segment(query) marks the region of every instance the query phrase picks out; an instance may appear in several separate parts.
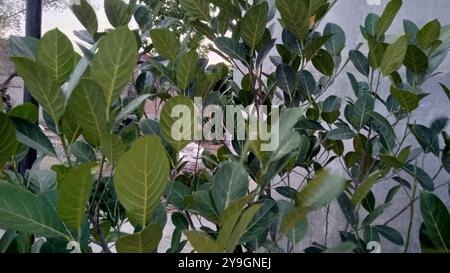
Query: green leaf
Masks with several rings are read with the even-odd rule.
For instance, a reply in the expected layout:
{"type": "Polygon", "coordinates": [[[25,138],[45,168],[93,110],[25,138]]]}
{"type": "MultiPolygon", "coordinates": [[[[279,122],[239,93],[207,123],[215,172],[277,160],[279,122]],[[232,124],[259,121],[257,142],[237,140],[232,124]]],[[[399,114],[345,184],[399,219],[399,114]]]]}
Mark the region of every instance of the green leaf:
{"type": "Polygon", "coordinates": [[[65,223],[74,227],[79,231],[83,223],[85,216],[85,212],[90,194],[92,190],[94,183],[92,172],[92,170],[97,164],[90,162],[76,167],[72,169],[62,177],[58,184],[58,192],[56,208],[58,215],[65,223]]]}
{"type": "Polygon", "coordinates": [[[241,237],[240,242],[243,243],[249,242],[255,239],[265,233],[270,225],[276,220],[278,215],[279,209],[276,202],[272,200],[268,199],[262,202],[262,206],[250,223],[247,227],[245,232],[243,236],[241,237]]]}
{"type": "Polygon", "coordinates": [[[94,37],[98,30],[98,22],[95,11],[92,6],[91,6],[87,0],[81,0],[78,4],[70,5],[71,10],[80,22],[86,29],[91,35],[93,37],[94,37]]]}
{"type": "Polygon", "coordinates": [[[38,122],[38,110],[36,106],[34,104],[30,103],[25,103],[16,106],[8,112],[8,116],[13,117],[21,118],[26,120],[32,123],[34,123],[38,122]]]}
{"type": "Polygon", "coordinates": [[[6,252],[10,246],[14,241],[17,237],[17,231],[15,230],[6,230],[4,234],[2,236],[0,240],[0,253],[6,253],[6,252]]]}
{"type": "Polygon", "coordinates": [[[276,73],[277,85],[287,95],[288,95],[290,99],[295,93],[297,85],[297,80],[295,71],[288,65],[284,64],[280,64],[277,66],[276,73]]]}
{"type": "Polygon", "coordinates": [[[175,33],[165,28],[159,29],[152,29],[150,32],[150,36],[154,47],[157,53],[161,55],[164,58],[170,60],[175,60],[179,53],[181,45],[175,33]]]}
{"type": "Polygon", "coordinates": [[[386,32],[392,24],[396,16],[403,4],[403,0],[391,0],[386,6],[386,7],[382,15],[376,24],[375,29],[375,35],[377,39],[380,39],[386,32]]]}
{"type": "Polygon", "coordinates": [[[450,89],[445,85],[441,83],[440,84],[440,85],[443,91],[446,95],[449,100],[450,100],[450,89]]]}
{"type": "Polygon", "coordinates": [[[400,233],[396,230],[390,227],[382,225],[375,225],[377,226],[373,226],[374,230],[382,236],[386,238],[388,240],[397,245],[403,245],[404,243],[403,239],[400,233]]]}
{"type": "Polygon", "coordinates": [[[37,62],[45,66],[51,74],[52,80],[56,82],[60,86],[68,80],[76,64],[75,61],[75,52],[71,41],[67,37],[66,35],[57,29],[55,29],[46,33],[42,38],[39,44],[36,56],[37,62]]]}
{"type": "Polygon", "coordinates": [[[98,46],[98,52],[94,57],[91,65],[89,78],[97,82],[102,87],[104,94],[107,110],[111,105],[121,94],[130,79],[135,67],[137,60],[137,45],[134,33],[126,27],[121,27],[109,32],[103,37],[98,46]]]}
{"type": "Polygon", "coordinates": [[[178,207],[179,208],[185,208],[185,199],[189,196],[190,196],[192,192],[191,189],[182,183],[177,181],[172,181],[174,182],[170,182],[166,190],[165,194],[168,201],[170,203],[178,207]]]}
{"type": "Polygon", "coordinates": [[[341,128],[334,129],[328,132],[327,135],[327,139],[332,140],[344,140],[351,139],[357,134],[349,128],[345,127],[339,127],[341,128]]]}
{"type": "Polygon", "coordinates": [[[180,87],[183,91],[187,90],[191,83],[198,69],[198,62],[199,56],[195,50],[188,51],[190,52],[180,54],[180,56],[176,64],[176,75],[178,87],[180,87]]]}
{"type": "Polygon", "coordinates": [[[305,57],[308,61],[312,59],[322,47],[332,36],[332,34],[324,34],[324,35],[314,39],[307,47],[304,52],[304,55],[305,57]]]}
{"type": "Polygon", "coordinates": [[[241,44],[237,41],[231,38],[225,37],[219,37],[214,40],[214,42],[218,49],[222,51],[224,53],[230,56],[231,58],[239,60],[245,64],[247,63],[247,55],[248,53],[246,48],[241,44]]]}
{"type": "Polygon", "coordinates": [[[146,100],[150,98],[152,96],[150,95],[141,95],[130,102],[126,105],[114,119],[114,124],[119,125],[122,120],[129,117],[132,114],[142,105],[145,104],[146,100]]]}
{"type": "Polygon", "coordinates": [[[369,50],[368,59],[370,66],[374,69],[375,69],[379,68],[382,62],[383,58],[387,45],[378,41],[374,38],[373,37],[369,37],[368,42],[369,50]]]}
{"type": "Polygon", "coordinates": [[[430,192],[423,191],[420,196],[420,208],[423,220],[425,227],[425,232],[428,237],[436,248],[445,252],[450,252],[450,215],[445,205],[437,196],[430,192]]]}
{"type": "Polygon", "coordinates": [[[381,115],[376,112],[372,112],[369,114],[371,118],[369,122],[370,126],[378,133],[380,134],[380,140],[382,145],[386,148],[392,152],[396,144],[396,136],[394,130],[393,130],[391,125],[387,119],[381,115]]]}
{"type": "Polygon", "coordinates": [[[342,51],[345,47],[346,38],[345,33],[342,28],[338,25],[331,23],[327,23],[324,29],[323,35],[324,34],[325,35],[332,34],[331,38],[325,43],[325,47],[327,51],[331,53],[334,56],[339,56],[342,51]]]}
{"type": "Polygon", "coordinates": [[[409,164],[405,164],[402,168],[402,169],[414,178],[417,179],[421,186],[426,190],[430,191],[434,191],[434,183],[432,178],[422,169],[413,165],[409,164]]]}
{"type": "Polygon", "coordinates": [[[396,71],[400,68],[405,58],[407,52],[408,46],[408,38],[405,34],[404,36],[400,37],[397,41],[389,45],[386,50],[381,63],[381,71],[385,77],[396,71]]]}
{"type": "Polygon", "coordinates": [[[65,98],[59,86],[52,79],[50,72],[41,64],[28,59],[17,57],[13,57],[12,60],[15,63],[17,72],[23,79],[27,88],[28,88],[31,94],[51,117],[57,123],[62,117],[64,113],[64,108],[65,98]]]}
{"type": "Polygon", "coordinates": [[[256,49],[258,44],[262,41],[265,33],[268,13],[269,11],[269,7],[267,1],[261,2],[263,3],[252,6],[245,14],[241,22],[241,34],[245,42],[247,42],[252,50],[256,49]]]}
{"type": "Polygon", "coordinates": [[[227,162],[221,166],[215,175],[213,181],[211,191],[213,201],[216,208],[217,212],[221,215],[224,209],[245,195],[248,189],[249,182],[247,173],[245,169],[239,164],[235,162],[227,162]]]}
{"type": "Polygon", "coordinates": [[[130,150],[123,155],[117,164],[114,184],[119,201],[124,207],[132,223],[136,225],[138,224],[144,227],[147,225],[150,216],[159,203],[161,197],[166,187],[169,174],[169,162],[164,148],[159,137],[153,136],[141,138],[134,142],[130,150]]]}
{"type": "Polygon", "coordinates": [[[119,136],[111,134],[106,134],[101,137],[101,146],[100,148],[102,152],[106,157],[111,164],[114,166],[124,153],[125,153],[126,149],[125,145],[119,136]]]}
{"type": "Polygon", "coordinates": [[[305,70],[300,70],[297,75],[299,92],[306,98],[308,98],[315,94],[316,94],[316,82],[313,75],[309,71],[305,70]]]}
{"type": "Polygon", "coordinates": [[[262,204],[255,204],[246,209],[241,215],[233,230],[233,232],[231,233],[229,238],[226,243],[226,251],[229,253],[233,253],[241,238],[244,234],[251,221],[262,207],[262,204]]]}
{"type": "Polygon", "coordinates": [[[100,144],[100,140],[103,134],[106,133],[108,127],[106,113],[107,108],[101,87],[95,82],[91,80],[83,79],[71,94],[68,103],[67,110],[72,116],[77,125],[81,126],[83,133],[83,135],[92,145],[97,146],[100,144]]]}
{"type": "Polygon", "coordinates": [[[424,153],[428,153],[432,152],[434,155],[439,156],[440,151],[439,144],[439,140],[437,135],[429,128],[425,126],[418,124],[411,124],[409,125],[408,125],[410,130],[422,148],[424,152],[424,153]]]}
{"type": "Polygon", "coordinates": [[[396,87],[396,86],[392,85],[390,91],[391,94],[404,110],[411,113],[412,112],[418,108],[420,99],[418,95],[413,93],[396,87]]]}
{"type": "Polygon", "coordinates": [[[354,206],[356,206],[360,204],[370,192],[372,188],[379,179],[380,177],[380,173],[376,173],[368,177],[362,182],[354,193],[352,197],[352,202],[354,206]]]}
{"type": "Polygon", "coordinates": [[[365,94],[358,98],[358,99],[353,107],[353,114],[352,118],[354,119],[354,123],[355,124],[351,123],[356,126],[356,129],[362,129],[368,122],[370,118],[370,113],[372,113],[374,109],[374,106],[375,102],[373,97],[369,95],[365,94]]]}
{"type": "Polygon", "coordinates": [[[392,204],[388,203],[385,203],[375,208],[370,214],[365,217],[361,224],[362,226],[367,227],[380,216],[384,213],[385,209],[389,207],[392,204]]]}
{"type": "Polygon", "coordinates": [[[210,14],[210,10],[208,1],[204,0],[181,0],[180,3],[184,10],[191,16],[196,19],[208,21],[210,21],[211,17],[210,14]]]}
{"type": "Polygon", "coordinates": [[[331,55],[326,50],[322,49],[320,49],[317,54],[313,57],[312,62],[314,66],[318,71],[327,76],[331,76],[333,74],[334,68],[334,61],[331,55]]]}
{"type": "Polygon", "coordinates": [[[72,145],[71,150],[72,154],[77,158],[77,162],[79,163],[83,163],[94,162],[97,160],[95,152],[92,147],[92,146],[83,141],[77,141],[72,145]]]}
{"type": "Polygon", "coordinates": [[[363,75],[367,77],[368,77],[370,72],[370,68],[368,60],[360,51],[356,50],[351,50],[349,53],[349,57],[351,61],[357,70],[363,75]]]}
{"type": "Polygon", "coordinates": [[[48,138],[41,130],[38,126],[26,120],[19,118],[12,117],[11,119],[16,129],[16,135],[17,141],[43,154],[52,156],[57,157],[56,153],[52,144],[48,138]]]}
{"type": "Polygon", "coordinates": [[[52,208],[48,206],[40,199],[35,195],[19,186],[3,182],[0,182],[0,221],[3,227],[10,229],[23,231],[38,236],[42,236],[52,238],[57,237],[64,238],[68,238],[63,225],[52,208]]]}
{"type": "Polygon", "coordinates": [[[21,57],[32,60],[35,60],[35,57],[39,43],[38,39],[32,37],[28,37],[10,36],[9,41],[9,47],[11,52],[11,56],[14,57],[21,57]]]}
{"type": "Polygon", "coordinates": [[[117,28],[121,26],[127,26],[130,21],[132,17],[132,11],[128,5],[122,0],[105,0],[104,3],[105,11],[107,18],[111,25],[117,28]]]}
{"type": "Polygon", "coordinates": [[[116,246],[118,253],[152,253],[156,251],[163,235],[163,230],[161,226],[157,224],[153,224],[148,226],[142,231],[138,233],[121,238],[117,241],[116,246]]]}
{"type": "Polygon", "coordinates": [[[161,132],[165,140],[173,146],[177,151],[181,151],[185,146],[194,140],[194,111],[194,106],[190,98],[183,96],[176,96],[178,97],[173,97],[166,102],[161,112],[160,119],[161,132]]]}
{"type": "Polygon", "coordinates": [[[276,6],[281,16],[284,25],[302,41],[308,36],[310,26],[309,23],[309,18],[308,9],[304,1],[292,0],[276,0],[276,6]]]}
{"type": "Polygon", "coordinates": [[[218,243],[210,236],[207,233],[199,231],[183,231],[183,232],[194,249],[196,251],[199,253],[218,253],[222,252],[218,243]]]}
{"type": "Polygon", "coordinates": [[[352,253],[357,247],[357,246],[354,242],[348,241],[344,242],[343,242],[333,247],[327,249],[322,253],[352,253]]]}
{"type": "Polygon", "coordinates": [[[356,226],[358,223],[358,215],[355,210],[355,208],[352,203],[350,199],[347,195],[348,194],[342,193],[338,198],[338,203],[345,217],[350,224],[352,226],[356,226]]]}
{"type": "Polygon", "coordinates": [[[0,112],[0,169],[2,168],[4,163],[8,162],[15,151],[16,147],[16,133],[14,125],[10,120],[9,117],[2,112],[0,112]]]}
{"type": "Polygon", "coordinates": [[[440,22],[436,19],[428,23],[421,29],[417,32],[417,36],[416,37],[418,46],[423,49],[427,49],[433,46],[434,42],[437,40],[439,40],[441,28],[440,22]]]}
{"type": "Polygon", "coordinates": [[[427,71],[429,66],[428,58],[427,56],[421,49],[414,45],[408,45],[408,47],[406,55],[404,60],[403,63],[407,69],[414,73],[415,75],[419,75],[427,71]]]}

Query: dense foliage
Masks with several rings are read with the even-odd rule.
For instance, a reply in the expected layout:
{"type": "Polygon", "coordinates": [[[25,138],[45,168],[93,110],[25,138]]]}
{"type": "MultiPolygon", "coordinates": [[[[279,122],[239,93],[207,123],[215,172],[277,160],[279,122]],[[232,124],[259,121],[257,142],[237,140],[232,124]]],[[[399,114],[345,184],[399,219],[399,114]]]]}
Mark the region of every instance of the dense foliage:
{"type": "MultiPolygon", "coordinates": [[[[318,209],[329,206],[335,199],[348,223],[346,229],[327,231],[340,234],[342,241],[339,245],[314,244],[306,252],[368,252],[368,243],[380,242],[381,237],[407,250],[411,239],[415,205],[421,208],[420,244],[423,252],[448,252],[450,248],[450,216],[447,208],[434,192],[441,187],[434,182],[440,175],[449,177],[450,169],[450,138],[446,132],[447,118],[438,119],[431,124],[418,124],[413,114],[428,94],[421,86],[436,74],[450,47],[450,26],[442,27],[436,19],[421,27],[410,21],[404,21],[404,33],[388,40],[386,34],[402,5],[402,0],[390,0],[382,15],[370,14],[360,29],[367,43],[347,52],[345,32],[338,25],[328,22],[320,32],[321,22],[336,2],[325,0],[260,0],[251,5],[246,0],[180,0],[189,17],[189,24],[216,46],[210,48],[243,74],[243,82],[236,83],[229,79],[229,67],[223,63],[211,65],[166,25],[167,21],[158,21],[148,7],[136,5],[136,1],[105,0],[105,10],[113,29],[105,33],[98,32],[97,15],[86,0],[71,8],[86,30],[78,33],[85,43],[80,56],[65,35],[56,29],[47,33],[40,41],[25,37],[11,37],[12,59],[25,84],[42,108],[47,125],[60,139],[65,155],[61,156],[37,123],[38,110],[30,104],[20,104],[7,113],[0,113],[0,165],[5,165],[0,182],[0,226],[7,229],[0,242],[0,251],[37,252],[91,252],[93,243],[101,246],[103,252],[156,252],[167,222],[167,207],[175,208],[170,220],[175,227],[169,248],[160,250],[174,253],[187,250],[187,242],[197,252],[289,252],[308,234],[308,215],[318,209]],[[279,105],[281,116],[273,122],[279,125],[279,147],[273,151],[263,151],[264,140],[231,141],[214,153],[205,150],[202,157],[206,170],[183,171],[186,162],[179,152],[191,142],[172,138],[171,127],[175,122],[170,113],[177,104],[194,108],[193,97],[202,97],[205,105],[254,105],[252,114],[259,115],[262,105],[279,105]],[[402,212],[383,224],[376,220],[391,207],[401,189],[408,193],[410,201],[407,207],[411,215],[408,230],[399,231],[389,226],[402,212]],[[53,157],[59,162],[48,169],[39,168],[40,161],[24,175],[19,174],[16,167],[28,149],[36,149],[42,157],[53,157]],[[354,92],[342,92],[342,96],[329,95],[335,81],[352,67],[359,75],[346,72],[354,92]],[[150,101],[164,102],[159,119],[148,119],[143,104],[150,101]],[[372,190],[375,184],[397,182],[386,194],[384,200],[376,200],[372,190]],[[278,16],[283,27],[282,43],[276,44],[277,33],[267,24],[278,16]],[[433,159],[441,164],[438,172],[429,174],[424,166],[433,159]],[[133,15],[140,29],[130,30],[127,26],[133,15]],[[124,234],[123,227],[132,224],[134,234],[124,234]],[[382,83],[386,78],[391,87],[384,91],[382,83]],[[267,61],[275,66],[274,71],[267,71],[267,61]],[[413,145],[407,144],[409,135],[414,137],[413,145]],[[332,174],[338,165],[342,175],[332,174]],[[123,96],[124,88],[135,91],[123,96]],[[154,50],[159,56],[145,55],[154,50]]],[[[450,90],[442,84],[444,91],[450,99],[450,90]]],[[[236,128],[225,128],[230,133],[236,128]]]]}

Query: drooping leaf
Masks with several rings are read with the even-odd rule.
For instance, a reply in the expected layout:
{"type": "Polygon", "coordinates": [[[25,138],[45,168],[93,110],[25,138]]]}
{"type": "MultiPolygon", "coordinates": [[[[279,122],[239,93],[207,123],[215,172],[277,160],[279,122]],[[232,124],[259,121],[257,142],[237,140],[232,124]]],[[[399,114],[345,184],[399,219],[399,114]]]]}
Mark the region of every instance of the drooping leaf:
{"type": "Polygon", "coordinates": [[[117,164],[114,184],[119,201],[125,208],[132,223],[141,225],[141,227],[145,227],[149,220],[150,216],[159,203],[161,196],[166,188],[169,172],[169,162],[164,148],[159,138],[155,136],[146,136],[134,142],[130,150],[123,155],[117,164]]]}
{"type": "Polygon", "coordinates": [[[160,241],[163,235],[163,230],[161,226],[157,224],[153,224],[148,226],[140,232],[135,234],[126,236],[119,239],[116,244],[117,251],[120,253],[151,253],[156,251],[160,241]]]}
{"type": "Polygon", "coordinates": [[[31,94],[51,117],[57,123],[62,117],[64,113],[64,108],[65,98],[59,86],[53,81],[50,73],[47,68],[39,63],[24,58],[14,57],[12,59],[16,66],[17,73],[22,77],[31,94]]]}
{"type": "Polygon", "coordinates": [[[63,225],[52,208],[48,207],[44,202],[35,195],[19,186],[3,182],[0,182],[0,221],[4,227],[11,229],[18,230],[41,236],[52,238],[68,238],[63,225]]]}
{"type": "Polygon", "coordinates": [[[81,228],[85,217],[85,212],[90,194],[94,185],[93,176],[91,172],[96,163],[91,162],[75,167],[63,176],[58,186],[57,206],[56,204],[58,216],[67,224],[72,226],[78,230],[81,228]]]}
{"type": "Polygon", "coordinates": [[[119,27],[105,35],[100,42],[98,48],[98,52],[93,58],[90,70],[90,78],[98,83],[102,87],[107,108],[108,110],[111,105],[121,94],[124,88],[130,79],[137,61],[137,48],[135,34],[126,27],[119,27]]]}
{"type": "Polygon", "coordinates": [[[83,79],[72,93],[68,101],[67,111],[73,116],[74,120],[82,129],[83,135],[93,146],[99,146],[102,135],[106,133],[108,124],[107,121],[107,107],[101,86],[92,80],[83,79]]]}
{"type": "Polygon", "coordinates": [[[156,51],[164,58],[171,60],[175,60],[179,53],[181,45],[176,35],[168,29],[164,28],[159,29],[152,29],[150,32],[150,36],[152,40],[153,45],[156,51]]]}

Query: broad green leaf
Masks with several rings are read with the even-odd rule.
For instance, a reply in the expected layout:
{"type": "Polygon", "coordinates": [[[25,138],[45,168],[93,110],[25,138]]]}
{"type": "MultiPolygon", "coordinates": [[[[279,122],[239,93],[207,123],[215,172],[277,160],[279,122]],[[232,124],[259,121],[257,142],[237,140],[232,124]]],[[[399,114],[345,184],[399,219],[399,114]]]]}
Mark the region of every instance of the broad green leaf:
{"type": "Polygon", "coordinates": [[[185,203],[185,199],[192,194],[192,192],[190,188],[181,182],[175,181],[169,183],[166,190],[165,194],[168,201],[170,203],[178,207],[179,208],[184,208],[186,207],[185,203]]]}
{"type": "Polygon", "coordinates": [[[97,17],[95,11],[92,6],[91,6],[87,0],[81,0],[78,4],[70,5],[71,10],[80,22],[86,29],[91,35],[93,37],[94,37],[98,30],[98,22],[97,17]]]}
{"type": "Polygon", "coordinates": [[[366,178],[359,186],[352,196],[352,202],[354,206],[355,206],[359,205],[370,192],[372,188],[379,179],[380,177],[380,173],[376,173],[366,178]]]}
{"type": "Polygon", "coordinates": [[[295,94],[296,89],[297,85],[297,80],[295,71],[288,65],[284,64],[281,64],[277,66],[276,73],[277,84],[280,89],[290,98],[292,98],[295,94]]]}
{"type": "Polygon", "coordinates": [[[443,250],[443,252],[450,252],[450,215],[447,208],[443,202],[435,195],[431,192],[423,191],[420,196],[420,208],[423,220],[425,227],[425,232],[435,247],[440,250],[443,250]]]}
{"type": "Polygon", "coordinates": [[[416,44],[416,39],[417,33],[419,30],[419,29],[415,23],[409,20],[406,20],[406,18],[403,22],[404,30],[407,35],[408,35],[410,45],[411,44],[416,44]]]}
{"type": "Polygon", "coordinates": [[[375,31],[374,33],[376,38],[379,39],[383,36],[392,24],[396,16],[403,4],[403,0],[391,0],[386,6],[386,7],[382,15],[375,25],[375,31]]]}
{"type": "Polygon", "coordinates": [[[368,77],[370,72],[370,68],[368,60],[360,51],[356,50],[351,50],[349,53],[349,57],[351,61],[357,70],[363,75],[367,77],[368,77]]]}
{"type": "Polygon", "coordinates": [[[368,58],[369,63],[372,68],[375,69],[379,68],[382,62],[383,58],[387,45],[378,41],[374,38],[373,37],[369,37],[368,42],[369,49],[368,58]]]}
{"type": "Polygon", "coordinates": [[[187,90],[191,83],[198,69],[198,64],[199,54],[194,50],[189,51],[189,52],[181,54],[176,63],[176,75],[178,87],[180,87],[183,91],[187,90]]]}
{"type": "Polygon", "coordinates": [[[334,68],[334,61],[331,55],[326,50],[322,49],[320,49],[317,54],[313,57],[312,62],[315,68],[320,72],[326,76],[330,76],[333,74],[334,68]]]}
{"type": "Polygon", "coordinates": [[[221,166],[215,175],[213,180],[211,192],[213,201],[218,212],[220,216],[224,209],[245,195],[248,189],[249,182],[248,175],[245,169],[239,164],[235,162],[227,162],[221,166]]]}
{"type": "Polygon", "coordinates": [[[412,72],[416,75],[420,75],[422,73],[427,71],[429,66],[428,59],[426,55],[421,49],[414,45],[408,45],[407,53],[403,62],[406,68],[412,72]]]}
{"type": "Polygon", "coordinates": [[[159,29],[152,29],[150,32],[150,36],[154,47],[157,53],[163,57],[169,60],[175,60],[179,53],[181,45],[175,33],[165,28],[159,29]]]}
{"type": "Polygon", "coordinates": [[[311,72],[310,72],[306,70],[300,70],[297,75],[298,83],[298,87],[300,94],[307,98],[311,97],[311,96],[316,94],[316,82],[314,77],[311,72]]]}
{"type": "Polygon", "coordinates": [[[62,117],[64,113],[64,108],[65,98],[59,86],[52,79],[50,72],[43,65],[28,59],[17,57],[13,57],[12,59],[16,66],[17,73],[22,77],[31,94],[51,117],[57,123],[62,117]]]}
{"type": "Polygon", "coordinates": [[[334,129],[328,132],[327,135],[327,139],[332,140],[343,140],[352,139],[356,134],[354,131],[349,128],[345,127],[339,127],[341,128],[334,129]]]}
{"type": "Polygon", "coordinates": [[[210,10],[208,1],[204,0],[181,0],[180,3],[184,10],[191,16],[196,19],[204,20],[209,22],[211,18],[210,14],[210,10]]]}
{"type": "Polygon", "coordinates": [[[261,208],[263,204],[256,204],[251,206],[244,211],[240,217],[229,238],[229,240],[227,240],[226,251],[229,253],[233,253],[241,238],[244,234],[251,221],[261,208]]]}
{"type": "Polygon", "coordinates": [[[241,34],[245,42],[247,42],[252,50],[256,49],[258,45],[261,41],[263,39],[266,28],[264,27],[266,26],[269,9],[268,3],[264,1],[260,4],[252,6],[246,13],[243,18],[241,22],[241,34]]]}
{"type": "Polygon", "coordinates": [[[9,41],[9,48],[11,53],[11,57],[21,57],[32,60],[35,60],[35,56],[39,45],[39,40],[35,38],[31,37],[10,36],[9,41]]]}
{"type": "Polygon", "coordinates": [[[402,169],[419,182],[420,185],[426,190],[430,191],[434,191],[434,183],[432,178],[422,169],[413,165],[409,164],[405,164],[402,168],[402,169]]]}
{"type": "Polygon", "coordinates": [[[146,227],[145,229],[138,233],[121,238],[117,241],[116,246],[118,253],[152,253],[156,251],[163,235],[163,230],[161,226],[157,224],[153,224],[146,227]]]}
{"type": "Polygon", "coordinates": [[[177,151],[181,151],[185,146],[194,140],[194,106],[192,100],[187,97],[181,96],[177,96],[168,100],[161,111],[160,120],[161,132],[165,140],[173,146],[177,151]]]}
{"type": "Polygon", "coordinates": [[[146,100],[150,98],[152,96],[150,95],[141,95],[128,103],[119,113],[114,119],[114,124],[119,125],[122,120],[128,117],[132,114],[140,107],[144,104],[145,105],[146,100]]]}
{"type": "Polygon", "coordinates": [[[211,236],[204,232],[198,231],[183,231],[183,232],[192,246],[196,252],[201,253],[219,253],[223,252],[220,247],[218,243],[211,236]]]}
{"type": "Polygon", "coordinates": [[[322,36],[320,36],[311,41],[311,42],[306,48],[304,52],[304,55],[305,57],[308,61],[312,59],[318,52],[322,47],[332,36],[332,34],[325,34],[322,36]]]}
{"type": "Polygon", "coordinates": [[[127,26],[130,21],[132,17],[133,11],[134,10],[131,10],[129,5],[127,4],[122,0],[105,0],[104,3],[105,11],[107,18],[111,25],[117,28],[121,26],[127,26]]]}
{"type": "Polygon", "coordinates": [[[358,225],[358,215],[356,212],[355,208],[347,194],[343,193],[338,198],[338,203],[344,215],[348,222],[353,227],[358,225]]]}
{"type": "Polygon", "coordinates": [[[374,109],[374,104],[375,102],[373,97],[369,95],[365,94],[358,98],[358,99],[353,107],[353,117],[355,121],[356,129],[360,129],[364,127],[366,125],[370,118],[370,113],[372,113],[374,109]]]}
{"type": "Polygon", "coordinates": [[[169,174],[169,161],[166,155],[166,152],[159,138],[155,136],[147,136],[140,139],[134,142],[130,150],[123,155],[117,164],[114,184],[119,201],[124,207],[132,223],[136,225],[138,224],[142,227],[146,226],[152,213],[159,203],[161,197],[166,187],[169,174]]]}
{"type": "Polygon", "coordinates": [[[107,123],[106,110],[107,108],[101,87],[95,82],[91,80],[83,79],[71,94],[68,103],[67,110],[73,117],[77,125],[79,125],[82,129],[83,135],[93,146],[99,146],[102,135],[106,133],[108,124],[107,123]]]}
{"type": "Polygon", "coordinates": [[[90,70],[89,78],[97,82],[102,87],[107,108],[108,110],[111,105],[122,93],[125,87],[130,79],[135,67],[137,60],[137,47],[135,34],[126,27],[120,27],[108,33],[100,42],[98,48],[98,52],[93,58],[90,70]]]}
{"type": "Polygon", "coordinates": [[[102,152],[106,157],[111,164],[115,165],[122,155],[125,153],[126,149],[125,145],[119,136],[111,134],[106,134],[101,137],[101,144],[100,148],[102,152]]]}
{"type": "Polygon", "coordinates": [[[15,230],[13,230],[9,229],[11,230],[6,230],[5,232],[2,236],[0,240],[0,253],[5,253],[13,242],[17,237],[17,231],[15,230]]]}
{"type": "Polygon", "coordinates": [[[4,182],[0,182],[0,221],[3,227],[10,229],[18,230],[39,236],[43,236],[51,238],[60,237],[58,238],[69,238],[62,223],[57,216],[55,211],[36,196],[22,187],[4,182]]]}
{"type": "Polygon", "coordinates": [[[370,214],[365,217],[361,224],[362,226],[367,227],[380,216],[383,214],[387,207],[388,208],[391,204],[389,203],[385,203],[375,208],[370,214]]]}
{"type": "Polygon", "coordinates": [[[60,86],[68,80],[75,66],[75,52],[71,41],[67,37],[67,36],[57,29],[55,29],[46,33],[42,38],[39,44],[36,56],[37,62],[45,66],[51,74],[52,80],[60,86]]]}
{"type": "Polygon", "coordinates": [[[308,36],[310,26],[308,10],[308,7],[306,6],[304,1],[292,0],[276,0],[276,6],[281,16],[284,25],[302,41],[308,36]]]}
{"type": "Polygon", "coordinates": [[[30,103],[25,103],[16,106],[8,112],[8,116],[13,117],[21,118],[26,120],[32,123],[34,123],[38,122],[38,109],[34,104],[30,103]]]}
{"type": "Polygon", "coordinates": [[[250,224],[248,225],[244,234],[240,240],[241,243],[245,243],[251,241],[255,239],[262,234],[266,232],[268,228],[277,218],[279,210],[276,202],[272,200],[268,199],[262,202],[263,206],[261,208],[252,220],[250,224]]]}
{"type": "Polygon", "coordinates": [[[342,28],[338,25],[331,23],[327,23],[327,24],[324,29],[324,35],[331,34],[332,34],[331,38],[325,43],[325,48],[334,56],[339,56],[342,51],[345,47],[346,39],[345,33],[342,28]]]}
{"type": "Polygon", "coordinates": [[[92,172],[92,170],[97,164],[91,162],[76,167],[72,169],[62,177],[58,184],[58,188],[57,205],[56,205],[58,216],[67,224],[72,226],[79,231],[83,223],[88,202],[94,183],[92,172]]]}
{"type": "Polygon", "coordinates": [[[383,225],[375,225],[377,226],[373,226],[374,230],[382,236],[393,243],[400,246],[404,244],[404,242],[401,234],[396,230],[390,227],[383,225]]]}
{"type": "Polygon", "coordinates": [[[407,52],[408,46],[408,38],[405,34],[404,36],[400,37],[397,41],[389,45],[386,50],[381,63],[381,71],[385,77],[396,71],[400,68],[405,58],[407,52]]]}
{"type": "Polygon", "coordinates": [[[72,145],[71,150],[72,154],[76,157],[78,163],[82,163],[95,162],[97,159],[95,152],[92,147],[92,146],[87,143],[83,141],[77,141],[72,145]]]}
{"type": "Polygon", "coordinates": [[[31,148],[32,148],[41,153],[52,156],[57,157],[56,153],[52,144],[48,138],[41,130],[38,126],[26,120],[19,118],[12,117],[11,119],[16,129],[16,135],[17,141],[31,148]]]}
{"type": "Polygon", "coordinates": [[[418,95],[408,91],[400,89],[393,85],[392,84],[390,91],[391,94],[400,105],[402,108],[408,112],[412,112],[418,108],[420,99],[418,95]]]}
{"type": "Polygon", "coordinates": [[[0,168],[2,168],[4,163],[8,162],[15,151],[16,147],[16,133],[14,125],[10,120],[9,117],[2,112],[0,112],[0,168]]]}
{"type": "Polygon", "coordinates": [[[214,40],[214,42],[218,49],[222,51],[224,53],[230,56],[231,58],[239,60],[245,64],[247,63],[247,57],[248,53],[246,48],[241,44],[237,41],[231,38],[225,37],[219,37],[214,40]]]}
{"type": "Polygon", "coordinates": [[[283,29],[282,36],[282,40],[283,44],[287,49],[293,53],[298,54],[299,54],[303,51],[303,47],[301,43],[295,34],[294,34],[286,27],[284,28],[283,29]]]}
{"type": "Polygon", "coordinates": [[[409,127],[410,130],[422,148],[424,152],[424,153],[428,153],[432,152],[434,155],[439,156],[440,150],[439,140],[437,135],[429,128],[423,125],[417,124],[410,124],[409,127]]]}
{"type": "Polygon", "coordinates": [[[417,32],[417,36],[416,37],[418,46],[424,50],[429,48],[433,46],[433,43],[437,40],[439,40],[441,28],[441,26],[440,22],[436,19],[428,23],[421,29],[417,32]]]}

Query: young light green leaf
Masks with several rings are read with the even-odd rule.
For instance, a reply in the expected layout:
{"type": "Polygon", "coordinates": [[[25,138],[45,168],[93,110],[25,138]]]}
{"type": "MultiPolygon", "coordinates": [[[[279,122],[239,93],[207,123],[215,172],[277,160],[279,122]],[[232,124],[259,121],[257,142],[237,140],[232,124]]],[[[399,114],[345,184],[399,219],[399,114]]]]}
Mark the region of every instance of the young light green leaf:
{"type": "Polygon", "coordinates": [[[418,46],[424,50],[430,48],[436,40],[439,40],[441,28],[441,26],[440,22],[436,19],[428,23],[421,29],[417,32],[417,36],[416,37],[418,46]]]}
{"type": "Polygon", "coordinates": [[[400,68],[405,58],[407,52],[408,46],[408,38],[405,34],[404,36],[400,37],[397,41],[389,45],[386,50],[381,63],[381,71],[385,77],[396,71],[400,68]]]}
{"type": "Polygon", "coordinates": [[[207,233],[199,231],[183,231],[183,232],[186,236],[188,240],[196,252],[201,253],[219,253],[223,252],[220,247],[216,240],[207,234],[207,233]]]}
{"type": "Polygon", "coordinates": [[[374,33],[376,38],[379,39],[382,37],[392,24],[396,16],[403,4],[403,0],[391,0],[386,6],[386,7],[382,15],[375,25],[375,33],[374,33]]]}
{"type": "Polygon", "coordinates": [[[72,169],[62,177],[58,184],[58,192],[56,208],[59,216],[65,223],[71,225],[79,231],[83,223],[85,216],[85,212],[90,194],[94,183],[92,172],[92,170],[97,164],[90,162],[76,167],[72,169]]]}
{"type": "Polygon", "coordinates": [[[159,203],[161,197],[166,187],[169,174],[169,161],[164,148],[158,136],[148,136],[140,139],[134,142],[130,150],[123,155],[117,164],[114,184],[119,201],[124,207],[132,223],[136,225],[138,224],[142,227],[147,226],[150,216],[159,203]]]}

